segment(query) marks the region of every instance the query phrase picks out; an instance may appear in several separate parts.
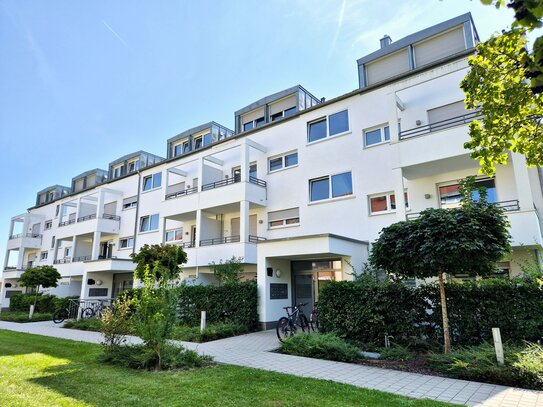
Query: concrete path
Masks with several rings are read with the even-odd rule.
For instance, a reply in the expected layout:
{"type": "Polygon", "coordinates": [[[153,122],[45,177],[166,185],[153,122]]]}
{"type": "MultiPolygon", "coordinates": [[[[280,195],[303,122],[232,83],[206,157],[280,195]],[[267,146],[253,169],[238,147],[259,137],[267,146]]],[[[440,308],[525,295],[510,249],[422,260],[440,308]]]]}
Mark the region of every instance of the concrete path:
{"type": "MultiPolygon", "coordinates": [[[[264,331],[201,344],[175,341],[183,346],[214,357],[216,362],[254,368],[305,377],[335,381],[369,389],[379,390],[414,398],[423,398],[473,406],[496,407],[543,407],[543,392],[439,377],[344,363],[285,355],[269,352],[277,348],[279,344],[274,331],[264,331]]],[[[64,329],[50,322],[40,322],[23,324],[0,321],[0,328],[15,331],[94,343],[101,343],[101,334],[94,332],[64,329]]],[[[138,337],[128,337],[129,341],[135,343],[140,342],[138,337]]]]}

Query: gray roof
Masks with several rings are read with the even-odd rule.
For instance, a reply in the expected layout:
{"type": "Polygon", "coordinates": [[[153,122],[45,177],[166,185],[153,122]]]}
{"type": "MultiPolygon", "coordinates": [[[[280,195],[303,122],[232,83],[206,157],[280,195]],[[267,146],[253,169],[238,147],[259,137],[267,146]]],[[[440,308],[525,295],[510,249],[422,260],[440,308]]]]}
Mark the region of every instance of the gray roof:
{"type": "Polygon", "coordinates": [[[61,189],[71,190],[71,187],[59,185],[60,184],[56,184],[48,187],[41,190],[37,193],[38,195],[44,193],[44,192],[48,192],[52,190],[56,190],[58,189],[63,190],[61,189]]]}
{"type": "Polygon", "coordinates": [[[88,171],[86,171],[72,178],[72,181],[85,177],[85,176],[94,174],[101,175],[107,175],[108,173],[108,171],[103,169],[96,168],[88,171]]]}
{"type": "Polygon", "coordinates": [[[310,95],[317,100],[320,100],[300,85],[297,85],[278,92],[268,96],[262,98],[255,102],[254,102],[247,106],[240,109],[235,112],[235,117],[251,111],[255,109],[270,103],[297,92],[299,89],[310,95]]]}
{"type": "Polygon", "coordinates": [[[157,158],[161,160],[164,160],[164,158],[151,153],[149,153],[141,150],[139,151],[125,155],[109,163],[109,167],[116,164],[121,163],[131,158],[139,157],[143,155],[147,156],[151,156],[157,158]]]}
{"type": "Polygon", "coordinates": [[[418,42],[435,35],[470,21],[473,27],[475,39],[479,40],[479,38],[472,19],[471,13],[469,12],[453,18],[405,37],[363,57],[357,60],[359,66],[367,63],[397,51],[408,46],[409,45],[418,42]]]}
{"type": "Polygon", "coordinates": [[[220,127],[232,132],[233,134],[233,131],[222,125],[214,121],[211,121],[200,125],[184,131],[180,133],[175,136],[168,139],[167,142],[169,144],[178,140],[185,138],[189,136],[200,132],[206,129],[210,128],[214,126],[220,127]]]}

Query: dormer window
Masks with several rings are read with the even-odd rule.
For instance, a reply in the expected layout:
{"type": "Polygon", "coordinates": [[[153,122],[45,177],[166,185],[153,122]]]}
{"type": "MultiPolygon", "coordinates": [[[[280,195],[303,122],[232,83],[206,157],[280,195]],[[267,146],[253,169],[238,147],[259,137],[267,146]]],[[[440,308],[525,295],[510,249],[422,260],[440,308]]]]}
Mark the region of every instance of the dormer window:
{"type": "Polygon", "coordinates": [[[117,178],[121,176],[121,174],[122,164],[113,168],[113,178],[117,178]]]}
{"type": "Polygon", "coordinates": [[[202,147],[203,139],[202,137],[197,137],[199,138],[194,139],[194,149],[200,149],[202,147]]]}
{"type": "Polygon", "coordinates": [[[127,172],[130,173],[135,171],[139,169],[139,160],[135,160],[128,162],[128,168],[127,172]]]}

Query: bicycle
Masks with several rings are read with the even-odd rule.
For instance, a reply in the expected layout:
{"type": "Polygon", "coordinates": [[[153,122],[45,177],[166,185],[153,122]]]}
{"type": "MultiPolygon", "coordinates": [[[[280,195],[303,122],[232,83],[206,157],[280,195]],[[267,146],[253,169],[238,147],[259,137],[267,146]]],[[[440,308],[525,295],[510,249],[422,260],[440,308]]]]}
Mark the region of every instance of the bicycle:
{"type": "Polygon", "coordinates": [[[319,330],[319,326],[318,309],[318,304],[319,303],[315,302],[314,307],[314,309],[310,312],[309,323],[310,326],[312,331],[315,332],[319,330]]]}
{"type": "Polygon", "coordinates": [[[89,306],[84,309],[83,310],[81,314],[81,318],[85,319],[89,319],[95,317],[100,318],[102,317],[102,313],[105,307],[104,302],[103,300],[96,300],[96,302],[91,302],[89,306]]]}
{"type": "Polygon", "coordinates": [[[80,306],[80,300],[76,300],[70,299],[67,304],[66,308],[60,308],[54,311],[52,317],[54,323],[61,323],[65,320],[70,318],[74,318],[77,314],[79,310],[80,306]]]}
{"type": "Polygon", "coordinates": [[[301,328],[304,333],[307,327],[309,333],[309,322],[302,309],[300,308],[307,305],[307,303],[301,303],[295,306],[283,307],[287,313],[287,317],[281,317],[278,321],[276,327],[276,331],[278,338],[282,343],[285,338],[294,336],[297,330],[297,325],[301,328]],[[289,309],[292,309],[292,313],[289,313],[289,309]]]}

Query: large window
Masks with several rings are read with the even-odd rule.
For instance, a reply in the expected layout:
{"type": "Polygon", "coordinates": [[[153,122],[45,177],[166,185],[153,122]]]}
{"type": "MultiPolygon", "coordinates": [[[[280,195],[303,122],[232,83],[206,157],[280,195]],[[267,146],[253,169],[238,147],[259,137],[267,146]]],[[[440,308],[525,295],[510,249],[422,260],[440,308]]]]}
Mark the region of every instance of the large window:
{"type": "Polygon", "coordinates": [[[256,127],[263,126],[261,125],[265,124],[265,119],[264,117],[260,117],[256,119],[245,123],[243,125],[243,130],[246,131],[250,130],[256,127]]]}
{"type": "Polygon", "coordinates": [[[45,222],[44,229],[47,230],[51,229],[52,228],[52,224],[53,224],[52,220],[48,220],[46,221],[45,222]]]}
{"type": "Polygon", "coordinates": [[[131,197],[123,199],[123,210],[134,208],[137,206],[137,196],[132,196],[134,197],[131,197]]]}
{"type": "Polygon", "coordinates": [[[120,249],[125,249],[132,248],[134,244],[134,238],[132,237],[128,237],[120,239],[120,249]]]}
{"type": "Polygon", "coordinates": [[[117,178],[121,176],[122,164],[113,168],[113,178],[117,178]]]}
{"type": "Polygon", "coordinates": [[[157,214],[156,214],[148,216],[144,216],[140,218],[140,232],[145,232],[149,231],[158,230],[159,220],[159,215],[157,214]]]}
{"type": "Polygon", "coordinates": [[[293,208],[289,209],[283,210],[278,211],[268,212],[268,224],[269,228],[274,228],[288,226],[299,225],[300,221],[299,214],[299,208],[293,208]]]}
{"type": "Polygon", "coordinates": [[[290,167],[298,165],[298,152],[293,152],[277,157],[271,158],[268,160],[269,166],[269,172],[273,172],[281,169],[290,167]]]}
{"type": "Polygon", "coordinates": [[[297,108],[295,106],[282,111],[278,112],[271,115],[270,118],[270,119],[272,122],[283,118],[292,115],[297,112],[297,108]]]}
{"type": "Polygon", "coordinates": [[[180,144],[174,145],[173,150],[174,156],[178,156],[182,154],[182,143],[178,143],[180,144]]]}
{"type": "Polygon", "coordinates": [[[162,174],[161,172],[150,175],[143,178],[143,183],[142,190],[144,191],[148,191],[152,189],[158,188],[161,186],[161,182],[162,174]]]}
{"type": "Polygon", "coordinates": [[[380,144],[390,141],[390,134],[388,126],[378,128],[364,131],[364,146],[370,146],[380,144]]]}
{"type": "Polygon", "coordinates": [[[166,242],[175,241],[179,241],[183,239],[183,230],[182,228],[179,228],[175,229],[166,231],[165,236],[165,238],[166,242]]]}
{"type": "Polygon", "coordinates": [[[313,202],[333,198],[339,198],[344,196],[353,195],[352,176],[351,171],[330,176],[327,176],[315,179],[309,181],[310,191],[310,201],[313,202]]]}
{"type": "Polygon", "coordinates": [[[309,123],[308,124],[308,142],[313,142],[329,137],[344,133],[349,131],[349,124],[348,109],[340,112],[336,113],[309,123]]]}
{"type": "Polygon", "coordinates": [[[48,252],[46,251],[42,251],[40,254],[40,261],[42,261],[47,260],[48,256],[48,252]]]}
{"type": "MultiPolygon", "coordinates": [[[[439,186],[440,203],[442,208],[449,208],[458,207],[461,203],[462,196],[460,192],[460,185],[457,183],[439,186]]],[[[485,188],[487,195],[487,202],[492,203],[497,202],[496,188],[494,179],[483,179],[475,181],[475,188],[485,188]]],[[[480,195],[478,190],[472,191],[472,196],[475,201],[479,201],[480,195]]]]}
{"type": "MultiPolygon", "coordinates": [[[[382,213],[393,212],[396,210],[396,202],[394,193],[382,193],[384,194],[374,195],[369,197],[370,214],[382,213]]],[[[404,192],[405,205],[408,209],[408,196],[407,192],[404,192]]]]}

